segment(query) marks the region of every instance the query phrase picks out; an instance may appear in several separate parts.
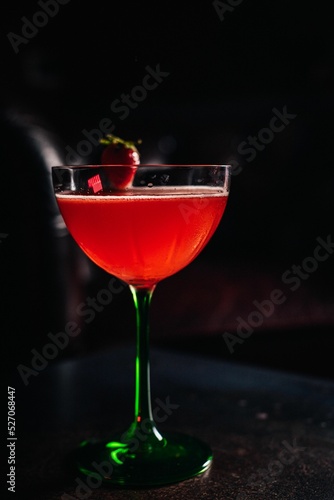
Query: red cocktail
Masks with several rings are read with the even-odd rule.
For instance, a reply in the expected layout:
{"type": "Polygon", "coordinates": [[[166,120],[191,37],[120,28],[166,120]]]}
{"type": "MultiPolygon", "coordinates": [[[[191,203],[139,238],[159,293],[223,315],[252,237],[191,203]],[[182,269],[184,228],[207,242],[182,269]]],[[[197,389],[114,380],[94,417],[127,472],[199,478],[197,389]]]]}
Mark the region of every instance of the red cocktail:
{"type": "Polygon", "coordinates": [[[110,194],[86,196],[69,194],[57,194],[57,201],[69,231],[80,246],[93,262],[108,272],[118,277],[129,284],[142,285],[146,286],[155,283],[175,273],[186,266],[199,254],[214,232],[223,214],[227,200],[227,191],[225,195],[214,187],[204,187],[193,189],[186,187],[172,189],[161,188],[132,189],[123,194],[110,194]]]}

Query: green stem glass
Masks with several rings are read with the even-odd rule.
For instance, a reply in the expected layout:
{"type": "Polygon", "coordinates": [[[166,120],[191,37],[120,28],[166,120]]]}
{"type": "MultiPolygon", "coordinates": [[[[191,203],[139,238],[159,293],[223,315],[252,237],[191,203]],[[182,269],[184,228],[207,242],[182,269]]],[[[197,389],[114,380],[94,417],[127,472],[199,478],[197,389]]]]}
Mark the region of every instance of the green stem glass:
{"type": "Polygon", "coordinates": [[[137,333],[136,373],[135,398],[135,423],[136,425],[146,420],[153,422],[150,394],[150,375],[149,352],[149,312],[151,299],[155,286],[147,289],[137,288],[130,285],[130,289],[132,293],[136,311],[137,333]]]}
{"type": "Polygon", "coordinates": [[[163,401],[155,397],[156,407],[152,408],[150,388],[149,333],[149,315],[152,296],[157,284],[162,280],[177,273],[193,261],[209,241],[219,224],[227,203],[231,174],[229,165],[167,165],[141,164],[135,167],[127,165],[86,165],[53,167],[52,176],[55,196],[61,213],[70,233],[83,251],[98,266],[129,285],[136,312],[137,334],[136,348],[134,417],[129,426],[104,440],[84,440],[74,454],[76,469],[86,476],[87,485],[110,484],[125,487],[145,487],[165,485],[191,478],[206,471],[212,463],[212,452],[209,446],[191,435],[158,429],[157,424],[170,423],[169,419],[175,406],[169,404],[169,396],[163,401]]]}
{"type": "Polygon", "coordinates": [[[96,441],[84,441],[76,454],[77,467],[84,474],[106,483],[135,487],[142,486],[157,486],[181,481],[202,473],[208,469],[212,461],[212,451],[208,445],[189,435],[168,432],[161,434],[158,429],[153,416],[151,403],[150,384],[149,337],[149,314],[151,300],[155,285],[148,288],[137,287],[130,285],[136,312],[137,334],[135,376],[135,392],[134,421],[126,431],[114,436],[106,442],[96,441]]]}
{"type": "Polygon", "coordinates": [[[144,431],[147,435],[148,440],[157,440],[161,442],[163,438],[158,431],[153,418],[151,402],[150,377],[149,342],[149,313],[151,300],[155,285],[148,288],[140,288],[130,285],[130,288],[135,306],[136,312],[137,333],[136,354],[135,399],[135,418],[131,431],[135,433],[144,431]]]}

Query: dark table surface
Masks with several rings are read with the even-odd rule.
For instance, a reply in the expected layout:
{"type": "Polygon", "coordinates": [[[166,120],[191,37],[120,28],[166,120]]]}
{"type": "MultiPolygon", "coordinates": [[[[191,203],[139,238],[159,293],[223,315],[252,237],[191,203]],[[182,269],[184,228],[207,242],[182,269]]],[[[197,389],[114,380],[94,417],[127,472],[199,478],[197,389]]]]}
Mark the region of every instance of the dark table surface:
{"type": "Polygon", "coordinates": [[[30,498],[41,500],[74,498],[97,499],[179,499],[262,500],[267,499],[334,500],[334,382],[323,378],[315,378],[176,352],[166,349],[151,348],[152,402],[168,399],[175,407],[164,424],[160,424],[160,430],[173,429],[197,436],[211,445],[214,455],[213,466],[202,476],[164,487],[148,489],[119,489],[103,486],[85,491],[78,489],[77,475],[65,466],[67,457],[80,441],[93,436],[101,437],[132,422],[134,391],[134,348],[126,345],[88,356],[69,360],[52,361],[36,375],[29,377],[27,386],[19,376],[12,378],[10,384],[15,387],[16,419],[16,495],[9,498],[30,498]]]}

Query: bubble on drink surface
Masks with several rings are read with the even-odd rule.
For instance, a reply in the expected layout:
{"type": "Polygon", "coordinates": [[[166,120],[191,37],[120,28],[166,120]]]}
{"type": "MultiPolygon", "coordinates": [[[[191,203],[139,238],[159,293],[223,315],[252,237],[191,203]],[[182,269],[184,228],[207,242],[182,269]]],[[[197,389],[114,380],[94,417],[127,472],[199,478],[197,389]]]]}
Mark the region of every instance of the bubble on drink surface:
{"type": "Polygon", "coordinates": [[[151,188],[152,186],[153,188],[154,184],[150,182],[150,183],[147,184],[147,187],[151,188]]]}

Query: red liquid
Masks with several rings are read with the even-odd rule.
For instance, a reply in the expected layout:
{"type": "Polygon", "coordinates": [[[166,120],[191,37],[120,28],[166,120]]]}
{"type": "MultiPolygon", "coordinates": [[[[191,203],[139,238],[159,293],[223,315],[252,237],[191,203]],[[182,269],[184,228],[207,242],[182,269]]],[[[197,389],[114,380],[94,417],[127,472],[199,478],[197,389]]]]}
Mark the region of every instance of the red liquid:
{"type": "Polygon", "coordinates": [[[227,195],[214,188],[197,188],[153,189],[148,188],[147,195],[143,194],[143,189],[130,191],[121,195],[76,195],[72,193],[57,195],[58,204],[68,229],[83,251],[100,267],[129,284],[146,286],[155,283],[177,272],[186,266],[200,253],[215,231],[220,221],[227,203],[227,195]]]}

